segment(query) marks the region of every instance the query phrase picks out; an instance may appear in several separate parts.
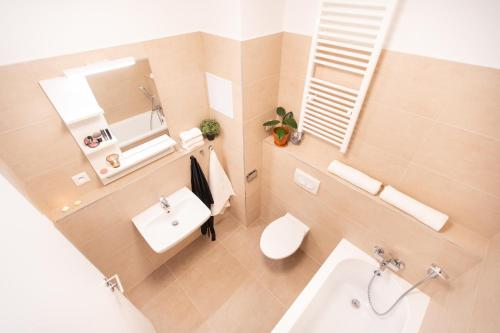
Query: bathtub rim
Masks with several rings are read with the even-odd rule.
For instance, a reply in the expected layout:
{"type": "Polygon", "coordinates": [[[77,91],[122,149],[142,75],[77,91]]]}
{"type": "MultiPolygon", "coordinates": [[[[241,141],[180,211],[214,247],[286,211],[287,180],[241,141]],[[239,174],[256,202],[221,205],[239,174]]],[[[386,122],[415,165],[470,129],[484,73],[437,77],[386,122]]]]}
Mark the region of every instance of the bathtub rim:
{"type": "MultiPolygon", "coordinates": [[[[168,129],[168,126],[165,117],[163,117],[163,123],[160,127],[155,127],[154,129],[147,132],[142,132],[142,134],[136,135],[132,137],[127,140],[121,140],[119,134],[117,135],[118,143],[119,148],[123,148],[138,142],[168,129]]],[[[123,123],[137,121],[135,120],[143,117],[146,118],[150,117],[150,113],[155,111],[149,110],[146,111],[142,112],[127,118],[118,121],[113,123],[109,124],[110,129],[112,132],[116,132],[116,127],[121,127],[123,123]]]]}
{"type": "MultiPolygon", "coordinates": [[[[343,238],[337,245],[302,291],[272,330],[272,333],[286,333],[291,331],[301,316],[311,304],[318,292],[338,265],[343,261],[351,259],[357,259],[368,263],[374,266],[378,266],[378,262],[356,246],[347,240],[343,238]]],[[[422,323],[430,301],[429,296],[417,289],[418,294],[414,294],[408,301],[411,309],[416,308],[424,309],[421,311],[413,311],[405,324],[403,333],[405,333],[410,329],[414,332],[418,332],[422,323]]],[[[398,275],[391,272],[401,286],[403,290],[410,288],[411,284],[398,275]]]]}

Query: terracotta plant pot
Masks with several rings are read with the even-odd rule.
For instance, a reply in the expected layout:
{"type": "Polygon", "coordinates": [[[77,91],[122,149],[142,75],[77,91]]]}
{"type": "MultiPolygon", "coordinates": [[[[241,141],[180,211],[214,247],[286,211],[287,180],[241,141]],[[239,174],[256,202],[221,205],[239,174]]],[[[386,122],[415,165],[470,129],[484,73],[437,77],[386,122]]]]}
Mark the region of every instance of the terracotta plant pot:
{"type": "Polygon", "coordinates": [[[273,129],[273,133],[274,141],[275,145],[280,146],[285,146],[287,143],[289,136],[290,132],[288,128],[284,127],[277,127],[273,129]],[[285,130],[286,132],[286,133],[280,140],[276,132],[277,128],[278,129],[281,128],[285,130]]]}

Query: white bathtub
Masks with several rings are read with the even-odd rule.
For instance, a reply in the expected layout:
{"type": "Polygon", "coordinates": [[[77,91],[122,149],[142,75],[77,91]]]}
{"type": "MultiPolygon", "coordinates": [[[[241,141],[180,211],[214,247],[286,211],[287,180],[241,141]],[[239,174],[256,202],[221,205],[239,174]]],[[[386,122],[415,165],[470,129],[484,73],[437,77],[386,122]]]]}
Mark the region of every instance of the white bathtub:
{"type": "MultiPolygon", "coordinates": [[[[374,314],[369,306],[367,298],[367,288],[369,281],[378,265],[376,261],[344,238],[334,250],[272,331],[274,333],[330,332],[339,333],[418,333],[429,302],[429,297],[417,289],[404,298],[392,312],[383,317],[379,317],[374,314]],[[358,299],[361,305],[358,309],[350,303],[354,299],[358,299]]],[[[387,269],[373,284],[372,299],[376,309],[384,312],[397,298],[403,292],[410,287],[409,283],[387,269]]]]}
{"type": "Polygon", "coordinates": [[[136,115],[117,122],[109,125],[111,132],[115,135],[118,140],[118,144],[121,148],[147,138],[160,132],[167,128],[166,121],[164,121],[162,125],[157,115],[158,114],[153,114],[152,125],[152,130],[150,126],[151,111],[147,111],[136,115]]]}

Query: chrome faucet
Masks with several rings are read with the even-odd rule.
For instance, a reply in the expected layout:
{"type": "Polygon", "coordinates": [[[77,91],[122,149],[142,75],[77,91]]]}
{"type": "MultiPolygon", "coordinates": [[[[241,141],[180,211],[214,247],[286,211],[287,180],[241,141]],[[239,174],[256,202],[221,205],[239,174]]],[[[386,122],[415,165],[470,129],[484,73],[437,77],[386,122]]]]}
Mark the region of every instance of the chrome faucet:
{"type": "Polygon", "coordinates": [[[383,271],[387,267],[392,270],[392,271],[397,272],[405,268],[405,266],[404,262],[399,259],[395,258],[393,258],[390,256],[386,256],[385,253],[384,249],[378,246],[375,246],[373,250],[373,254],[375,258],[380,264],[379,271],[383,271]]]}
{"type": "Polygon", "coordinates": [[[168,214],[170,211],[170,204],[167,199],[163,196],[161,196],[159,200],[160,201],[160,205],[168,214]]]}

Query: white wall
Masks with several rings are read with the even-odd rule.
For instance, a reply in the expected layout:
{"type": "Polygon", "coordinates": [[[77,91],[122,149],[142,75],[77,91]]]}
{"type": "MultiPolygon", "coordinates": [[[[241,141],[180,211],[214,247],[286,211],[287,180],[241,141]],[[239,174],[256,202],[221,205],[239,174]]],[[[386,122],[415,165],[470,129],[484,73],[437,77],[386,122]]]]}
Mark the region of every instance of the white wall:
{"type": "Polygon", "coordinates": [[[72,53],[153,39],[178,34],[201,30],[204,11],[199,10],[200,4],[199,0],[57,0],[21,0],[11,1],[1,0],[0,5],[0,65],[72,53]]]}
{"type": "MultiPolygon", "coordinates": [[[[484,66],[500,68],[500,20],[498,16],[500,12],[500,0],[399,0],[398,10],[389,35],[385,48],[397,51],[431,57],[484,66]]],[[[284,31],[313,36],[319,10],[320,0],[287,0],[284,21],[284,31]]]]}
{"type": "Polygon", "coordinates": [[[98,332],[154,333],[154,329],[150,321],[131,304],[124,296],[117,292],[113,293],[104,286],[102,274],[60,233],[48,219],[38,211],[0,174],[0,332],[14,332],[18,333],[47,332],[56,333],[71,332],[75,333],[98,332]]]}
{"type": "Polygon", "coordinates": [[[259,37],[283,31],[283,23],[286,0],[241,0],[241,16],[242,20],[241,25],[242,27],[240,39],[245,40],[259,37]]]}
{"type": "MultiPolygon", "coordinates": [[[[281,31],[310,35],[314,34],[320,0],[96,0],[79,1],[75,0],[18,0],[14,1],[0,1],[0,65],[112,46],[196,31],[202,31],[238,40],[245,40],[281,31]]],[[[500,10],[500,0],[400,0],[398,12],[386,45],[387,49],[491,67],[500,68],[500,21],[497,17],[500,10]]]]}
{"type": "Polygon", "coordinates": [[[205,17],[202,23],[201,30],[208,33],[233,39],[240,40],[242,27],[241,26],[241,0],[208,0],[204,1],[204,7],[202,11],[205,17]]]}
{"type": "Polygon", "coordinates": [[[245,40],[282,31],[284,9],[286,0],[111,0],[50,0],[46,1],[34,0],[17,0],[15,1],[0,1],[0,65],[85,51],[197,31],[202,31],[237,40],[245,40]]]}

